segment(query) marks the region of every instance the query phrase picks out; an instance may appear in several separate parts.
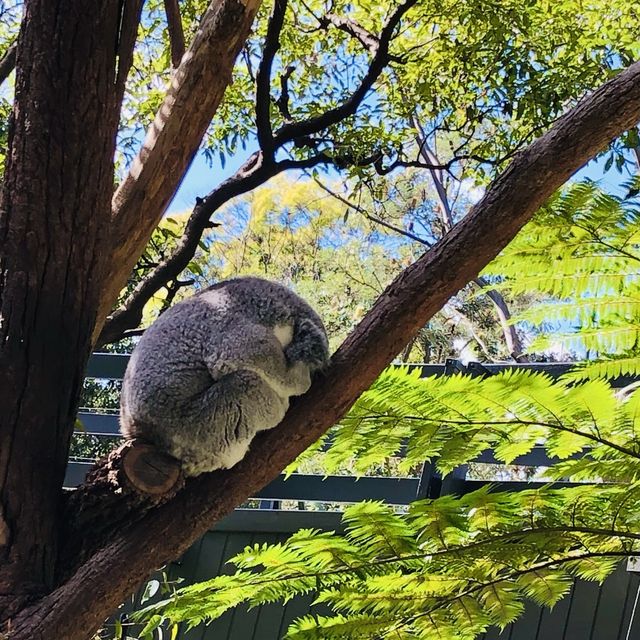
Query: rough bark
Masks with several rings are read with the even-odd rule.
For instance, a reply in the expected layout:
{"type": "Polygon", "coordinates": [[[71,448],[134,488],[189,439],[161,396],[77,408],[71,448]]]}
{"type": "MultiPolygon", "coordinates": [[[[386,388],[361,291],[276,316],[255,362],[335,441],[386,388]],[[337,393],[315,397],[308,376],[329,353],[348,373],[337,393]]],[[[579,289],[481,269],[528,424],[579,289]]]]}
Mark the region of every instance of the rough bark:
{"type": "Polygon", "coordinates": [[[261,0],[221,0],[212,3],[204,16],[198,31],[171,80],[167,95],[153,123],[148,131],[141,150],[113,197],[113,245],[110,272],[103,292],[94,336],[98,336],[105,318],[112,309],[132,270],[180,183],[195,154],[230,81],[234,62],[248,34],[261,0]]]}
{"type": "Polygon", "coordinates": [[[56,534],[60,492],[84,368],[91,344],[91,337],[101,285],[103,245],[107,230],[118,110],[114,94],[115,74],[115,51],[119,26],[119,0],[70,2],[48,0],[27,1],[17,49],[16,95],[0,212],[0,506],[2,518],[0,548],[0,620],[29,598],[46,592],[53,588],[57,545],[56,534]]]}
{"type": "Polygon", "coordinates": [[[13,620],[12,640],[63,638],[70,640],[83,640],[153,569],[179,555],[221,517],[268,482],[345,413],[359,395],[448,298],[468,282],[512,239],[533,214],[583,163],[605,147],[610,140],[640,120],[640,62],[604,85],[581,103],[516,158],[464,220],[426,254],[404,272],[388,287],[368,314],[334,356],[326,374],[316,379],[309,393],[295,402],[279,428],[260,435],[243,461],[229,471],[207,474],[188,481],[184,489],[172,500],[153,509],[126,529],[114,530],[108,543],[93,554],[64,584],[13,620]],[[101,598],[86,598],[87,583],[101,598]]]}

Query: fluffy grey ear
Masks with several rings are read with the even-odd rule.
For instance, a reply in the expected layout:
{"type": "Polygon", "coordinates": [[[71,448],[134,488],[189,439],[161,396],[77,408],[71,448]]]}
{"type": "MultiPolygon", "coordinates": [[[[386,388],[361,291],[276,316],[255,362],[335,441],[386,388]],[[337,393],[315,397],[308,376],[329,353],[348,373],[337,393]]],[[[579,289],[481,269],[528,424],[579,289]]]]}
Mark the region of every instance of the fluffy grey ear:
{"type": "Polygon", "coordinates": [[[312,320],[308,318],[297,320],[294,329],[294,333],[292,342],[285,350],[285,354],[289,362],[292,363],[300,361],[308,365],[312,371],[320,369],[327,365],[329,357],[327,337],[323,327],[318,325],[312,320]]]}

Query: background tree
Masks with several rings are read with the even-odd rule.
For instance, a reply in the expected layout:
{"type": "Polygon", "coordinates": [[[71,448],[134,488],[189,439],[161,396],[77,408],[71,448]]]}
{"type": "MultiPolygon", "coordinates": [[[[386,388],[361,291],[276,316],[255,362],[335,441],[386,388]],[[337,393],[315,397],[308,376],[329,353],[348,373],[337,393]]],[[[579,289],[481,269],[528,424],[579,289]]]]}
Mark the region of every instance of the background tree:
{"type": "MultiPolygon", "coordinates": [[[[371,89],[388,78],[387,66],[414,63],[413,88],[420,69],[427,70],[431,103],[440,104],[435,88],[456,87],[438,120],[457,102],[454,121],[445,120],[466,143],[442,159],[446,166],[484,151],[460,122],[496,128],[495,140],[510,136],[509,117],[485,117],[481,104],[493,107],[502,90],[494,77],[496,66],[518,51],[526,62],[531,56],[504,24],[532,25],[536,38],[556,22],[523,18],[527,8],[489,11],[483,22],[484,5],[448,6],[415,3],[287,10],[283,2],[275,3],[268,23],[259,23],[260,63],[250,47],[246,77],[255,87],[256,150],[237,173],[198,202],[173,253],[146,274],[126,293],[127,281],[210,124],[257,12],[258,2],[230,0],[188,9],[201,20],[185,28],[189,44],[178,67],[169,73],[169,88],[160,101],[156,78],[146,78],[145,95],[160,105],[142,145],[113,194],[117,138],[134,135],[131,110],[136,86],[127,92],[128,71],[158,58],[154,14],[160,4],[151,2],[141,21],[142,0],[73,3],[26,0],[17,42],[15,87],[0,214],[0,620],[12,638],[86,638],[152,569],[176,556],[224,514],[271,479],[339,418],[449,297],[471,280],[511,239],[542,203],[591,157],[637,123],[640,116],[640,69],[630,64],[635,48],[627,9],[615,6],[610,44],[554,48],[552,53],[586,71],[586,77],[567,66],[567,88],[543,119],[535,111],[508,151],[492,160],[497,172],[512,160],[465,219],[392,281],[333,357],[329,370],[291,410],[280,428],[264,435],[234,470],[200,476],[155,501],[115,484],[119,452],[92,473],[85,485],[68,497],[60,489],[86,360],[94,345],[137,325],[146,302],[187,268],[212,213],[225,201],[283,170],[333,164],[357,172],[364,164],[377,174],[415,163],[393,139],[397,118],[376,116],[384,104],[371,89]],[[466,49],[462,67],[434,75],[424,52],[458,44],[456,33],[497,45],[488,59],[483,48],[466,49]],[[304,75],[286,78],[286,66],[276,56],[281,41],[303,44],[304,75]],[[568,112],[527,147],[523,146],[565,108],[568,112]],[[344,81],[322,60],[324,50],[339,65],[344,81]],[[280,84],[279,105],[270,99],[271,83],[280,84]],[[574,101],[609,75],[614,76],[579,102],[574,101]],[[137,28],[150,36],[136,47],[137,28]],[[390,137],[381,137],[381,121],[389,124],[390,137]],[[296,78],[303,78],[308,87],[295,90],[296,78]],[[285,96],[301,95],[297,108],[285,96]],[[109,314],[124,288],[118,310],[109,314]],[[353,46],[357,53],[342,62],[353,46]]],[[[246,103],[230,93],[221,122],[242,132],[246,103]]],[[[558,25],[575,27],[577,6],[558,16],[558,25]]],[[[608,3],[585,15],[585,23],[608,14],[608,3]]],[[[171,14],[175,64],[179,55],[175,12],[171,14]]]]}

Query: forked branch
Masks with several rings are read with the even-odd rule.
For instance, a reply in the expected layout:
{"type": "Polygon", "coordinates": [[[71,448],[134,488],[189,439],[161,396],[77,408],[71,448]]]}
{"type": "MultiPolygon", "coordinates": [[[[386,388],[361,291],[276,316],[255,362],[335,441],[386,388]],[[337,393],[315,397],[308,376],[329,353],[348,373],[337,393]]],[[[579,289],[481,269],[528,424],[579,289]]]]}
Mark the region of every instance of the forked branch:
{"type": "Polygon", "coordinates": [[[396,29],[404,16],[419,0],[406,0],[393,12],[384,25],[380,34],[378,44],[367,71],[359,85],[346,101],[334,108],[327,110],[321,115],[298,122],[294,122],[283,125],[275,134],[275,146],[280,146],[295,139],[312,135],[324,130],[354,115],[364,99],[378,79],[384,69],[390,61],[389,48],[396,29]]]}
{"type": "MultiPolygon", "coordinates": [[[[256,78],[256,101],[255,106],[257,130],[260,151],[253,154],[235,175],[225,181],[197,204],[186,226],[184,235],[172,255],[151,271],[135,288],[121,307],[109,315],[96,340],[97,347],[120,339],[125,331],[135,328],[141,320],[144,306],[152,296],[172,278],[176,278],[194,256],[200,239],[209,222],[211,215],[232,198],[250,191],[277,174],[289,169],[304,169],[323,164],[338,167],[374,165],[378,171],[382,170],[382,156],[378,153],[362,158],[345,155],[333,156],[315,151],[317,143],[311,136],[355,113],[389,61],[389,45],[402,17],[418,0],[408,0],[397,8],[385,23],[378,39],[379,45],[372,57],[369,68],[360,84],[349,98],[339,106],[328,110],[322,115],[294,122],[289,111],[288,80],[294,68],[289,66],[281,75],[281,94],[279,100],[274,100],[285,120],[285,124],[274,137],[270,115],[272,66],[278,50],[287,7],[287,0],[276,0],[268,25],[263,55],[256,78]],[[306,147],[313,153],[308,158],[275,161],[275,153],[290,141],[300,147],[306,147]]],[[[405,164],[398,160],[393,166],[383,168],[387,172],[405,164]]],[[[126,185],[122,189],[126,194],[126,185]]]]}

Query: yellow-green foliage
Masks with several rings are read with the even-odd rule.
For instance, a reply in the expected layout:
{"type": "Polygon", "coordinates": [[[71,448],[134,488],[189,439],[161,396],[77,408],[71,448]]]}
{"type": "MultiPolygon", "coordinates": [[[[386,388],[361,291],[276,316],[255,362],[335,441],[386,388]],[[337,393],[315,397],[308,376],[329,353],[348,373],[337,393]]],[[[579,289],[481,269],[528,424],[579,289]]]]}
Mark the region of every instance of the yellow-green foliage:
{"type": "Polygon", "coordinates": [[[563,343],[597,361],[583,367],[576,377],[613,376],[640,373],[640,280],[638,276],[640,264],[640,211],[636,197],[640,183],[637,178],[626,185],[629,196],[624,199],[605,193],[593,182],[587,181],[573,185],[552,200],[484,272],[492,281],[492,286],[514,295],[535,293],[546,297],[549,302],[534,306],[513,320],[534,325],[541,333],[531,346],[531,350],[547,348],[551,343],[563,343]]]}
{"type": "MultiPolygon", "coordinates": [[[[626,454],[625,462],[615,476],[631,481],[640,471],[640,451],[634,430],[640,394],[634,394],[621,403],[604,380],[591,380],[577,386],[567,381],[554,382],[549,376],[524,370],[506,372],[484,379],[456,376],[420,378],[420,369],[410,372],[403,368],[389,368],[360,398],[346,417],[297,462],[309,457],[330,438],[331,446],[322,459],[325,472],[331,473],[349,461],[361,473],[405,448],[402,466],[408,468],[426,459],[436,459],[438,468],[445,473],[471,460],[487,449],[492,449],[499,460],[509,464],[518,456],[528,453],[537,444],[544,442],[549,454],[563,459],[588,449],[590,459],[608,458],[612,451],[626,454]]],[[[564,475],[570,474],[571,461],[559,466],[564,475]]]]}

